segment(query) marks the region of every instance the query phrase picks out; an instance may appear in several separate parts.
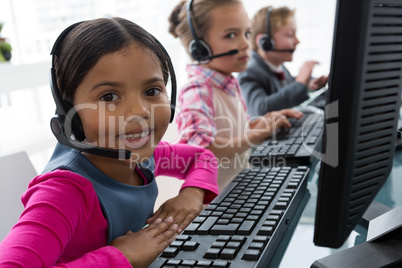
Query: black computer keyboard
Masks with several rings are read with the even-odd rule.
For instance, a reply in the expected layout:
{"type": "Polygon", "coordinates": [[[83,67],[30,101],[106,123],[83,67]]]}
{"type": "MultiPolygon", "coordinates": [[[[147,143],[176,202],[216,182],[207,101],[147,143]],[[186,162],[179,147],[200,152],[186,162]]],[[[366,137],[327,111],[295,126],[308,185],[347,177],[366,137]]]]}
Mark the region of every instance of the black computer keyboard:
{"type": "Polygon", "coordinates": [[[327,100],[328,90],[324,90],[326,91],[323,91],[317,96],[307,104],[318,108],[324,110],[327,104],[327,100]]]}
{"type": "Polygon", "coordinates": [[[269,139],[266,140],[262,143],[252,148],[249,160],[253,166],[282,166],[287,165],[291,166],[298,165],[310,165],[313,161],[313,154],[308,149],[319,151],[321,144],[321,137],[324,123],[323,116],[323,112],[317,113],[305,113],[301,119],[297,119],[289,118],[292,127],[288,129],[281,129],[269,139]]]}
{"type": "Polygon", "coordinates": [[[287,167],[259,168],[248,170],[243,170],[205,209],[149,267],[175,267],[201,267],[228,268],[267,267],[291,220],[305,195],[309,168],[301,166],[296,168],[287,167]]]}

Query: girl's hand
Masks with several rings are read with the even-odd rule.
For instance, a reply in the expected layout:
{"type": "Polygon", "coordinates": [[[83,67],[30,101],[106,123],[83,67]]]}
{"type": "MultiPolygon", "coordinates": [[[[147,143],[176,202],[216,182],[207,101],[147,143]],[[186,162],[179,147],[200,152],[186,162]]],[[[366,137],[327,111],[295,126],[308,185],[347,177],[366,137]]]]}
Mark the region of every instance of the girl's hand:
{"type": "Polygon", "coordinates": [[[132,266],[137,268],[148,267],[163,251],[175,238],[178,227],[171,216],[162,221],[160,218],[154,220],[153,222],[143,229],[137,232],[128,231],[125,235],[118,237],[111,242],[110,245],[115,247],[121,251],[126,257],[132,266]]]}
{"type": "Polygon", "coordinates": [[[159,208],[152,217],[147,220],[147,223],[152,223],[155,219],[159,218],[164,219],[170,216],[174,218],[174,223],[179,226],[177,233],[181,233],[200,213],[203,209],[203,201],[205,193],[203,189],[192,187],[186,187],[180,191],[179,195],[175,197],[168,200],[163,204],[159,208]]]}
{"type": "Polygon", "coordinates": [[[282,127],[286,128],[290,128],[291,126],[287,118],[291,117],[299,119],[303,116],[303,113],[292,109],[285,109],[279,111],[271,112],[259,117],[255,120],[250,123],[249,127],[249,131],[247,132],[249,141],[252,145],[256,145],[262,143],[266,139],[272,136],[272,134],[282,127]]]}

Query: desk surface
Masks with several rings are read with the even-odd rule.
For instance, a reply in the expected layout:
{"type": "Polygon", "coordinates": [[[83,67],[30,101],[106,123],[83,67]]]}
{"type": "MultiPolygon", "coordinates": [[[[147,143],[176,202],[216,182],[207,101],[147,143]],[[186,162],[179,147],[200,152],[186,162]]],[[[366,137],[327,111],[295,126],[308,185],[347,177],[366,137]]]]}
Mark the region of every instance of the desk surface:
{"type": "MultiPolygon", "coordinates": [[[[339,251],[352,247],[357,244],[365,242],[365,234],[360,234],[356,231],[352,232],[348,239],[340,249],[334,249],[315,246],[313,242],[315,212],[317,196],[317,189],[318,169],[317,164],[313,164],[308,185],[308,188],[311,195],[302,213],[299,221],[295,229],[292,237],[286,249],[278,249],[281,251],[285,250],[283,255],[279,253],[277,258],[282,257],[282,260],[273,260],[280,263],[279,267],[283,268],[298,267],[310,267],[315,260],[322,258],[339,251]]],[[[402,150],[397,150],[393,162],[393,168],[389,178],[376,197],[377,201],[389,207],[393,208],[402,204],[402,181],[401,177],[402,171],[402,150]]]]}

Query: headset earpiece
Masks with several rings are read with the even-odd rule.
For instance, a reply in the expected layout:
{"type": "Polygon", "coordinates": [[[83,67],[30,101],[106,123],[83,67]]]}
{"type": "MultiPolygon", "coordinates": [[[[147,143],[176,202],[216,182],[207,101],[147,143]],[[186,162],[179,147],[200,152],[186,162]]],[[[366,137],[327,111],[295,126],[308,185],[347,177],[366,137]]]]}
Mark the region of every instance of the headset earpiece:
{"type": "Polygon", "coordinates": [[[211,57],[212,53],[211,49],[210,48],[203,40],[199,39],[198,40],[194,39],[189,43],[189,51],[192,57],[197,61],[202,62],[211,57]]]}
{"type": "Polygon", "coordinates": [[[270,21],[271,13],[273,9],[272,7],[269,7],[267,11],[267,18],[266,16],[267,24],[267,33],[262,35],[259,41],[259,44],[262,49],[267,52],[275,49],[275,43],[272,37],[271,36],[271,32],[270,21]]]}
{"type": "Polygon", "coordinates": [[[197,36],[192,20],[191,14],[192,10],[192,5],[194,0],[189,0],[187,7],[187,19],[188,23],[193,39],[189,44],[189,51],[192,58],[201,63],[206,63],[211,59],[212,55],[212,51],[208,44],[197,36]]]}
{"type": "Polygon", "coordinates": [[[266,34],[264,34],[260,37],[259,42],[260,46],[263,50],[267,52],[273,50],[275,46],[275,43],[273,39],[268,35],[266,34]]]}
{"type": "MultiPolygon", "coordinates": [[[[60,135],[71,136],[72,133],[76,141],[85,141],[85,135],[83,130],[81,121],[76,111],[73,111],[74,107],[69,103],[62,99],[57,83],[56,73],[54,67],[54,54],[58,47],[54,47],[52,50],[53,55],[52,62],[52,67],[50,71],[50,81],[52,93],[54,99],[56,104],[56,114],[51,120],[51,129],[55,136],[60,135]],[[72,113],[72,117],[70,121],[67,117],[69,113],[72,113]],[[67,119],[67,125],[65,124],[67,119]],[[67,126],[67,129],[64,127],[67,126]]],[[[60,43],[56,40],[55,46],[60,43]]],[[[74,28],[69,28],[68,27],[69,31],[74,28]]]]}

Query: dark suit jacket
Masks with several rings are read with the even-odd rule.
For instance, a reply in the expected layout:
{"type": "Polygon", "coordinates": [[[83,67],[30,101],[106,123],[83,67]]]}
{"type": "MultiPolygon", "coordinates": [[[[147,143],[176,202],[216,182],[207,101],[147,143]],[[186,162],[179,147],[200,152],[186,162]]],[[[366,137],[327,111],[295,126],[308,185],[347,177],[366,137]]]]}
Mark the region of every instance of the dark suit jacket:
{"type": "Polygon", "coordinates": [[[274,73],[260,56],[253,50],[247,69],[243,72],[239,73],[238,77],[247,106],[248,112],[251,116],[263,115],[269,112],[293,107],[298,105],[308,99],[308,88],[303,84],[295,81],[287,69],[282,65],[285,75],[285,85],[283,86],[274,73]]]}

